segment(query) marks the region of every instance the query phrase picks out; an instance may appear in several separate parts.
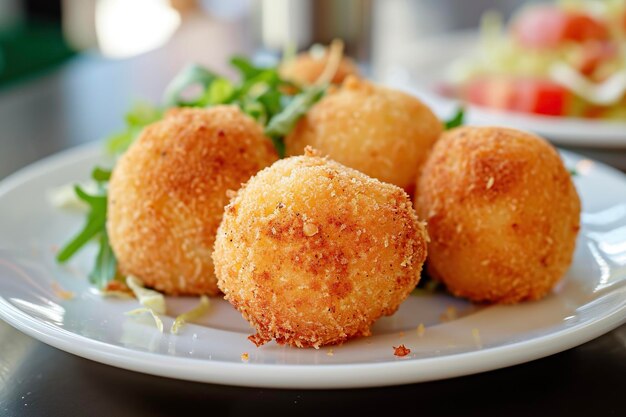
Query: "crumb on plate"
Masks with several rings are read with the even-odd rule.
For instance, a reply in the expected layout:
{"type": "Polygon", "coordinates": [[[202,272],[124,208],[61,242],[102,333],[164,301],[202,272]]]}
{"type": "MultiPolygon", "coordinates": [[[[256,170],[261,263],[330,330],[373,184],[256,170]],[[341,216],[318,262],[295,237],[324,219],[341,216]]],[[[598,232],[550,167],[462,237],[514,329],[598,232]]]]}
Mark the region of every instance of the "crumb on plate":
{"type": "Polygon", "coordinates": [[[399,357],[403,357],[407,355],[412,351],[404,345],[402,344],[397,347],[394,346],[394,355],[399,357]]]}
{"type": "Polygon", "coordinates": [[[445,311],[445,312],[441,314],[440,319],[443,322],[451,321],[456,319],[458,315],[457,312],[456,308],[453,306],[448,306],[445,311]]]}
{"type": "Polygon", "coordinates": [[[61,286],[57,281],[52,281],[51,285],[53,291],[56,296],[64,300],[69,300],[74,298],[75,296],[74,292],[66,290],[63,288],[61,286]]]}
{"type": "Polygon", "coordinates": [[[482,342],[478,328],[473,328],[472,331],[472,336],[475,344],[478,349],[481,349],[482,347],[482,342]]]}
{"type": "Polygon", "coordinates": [[[423,323],[420,323],[417,328],[417,334],[420,338],[421,337],[425,334],[425,327],[423,323]]]}

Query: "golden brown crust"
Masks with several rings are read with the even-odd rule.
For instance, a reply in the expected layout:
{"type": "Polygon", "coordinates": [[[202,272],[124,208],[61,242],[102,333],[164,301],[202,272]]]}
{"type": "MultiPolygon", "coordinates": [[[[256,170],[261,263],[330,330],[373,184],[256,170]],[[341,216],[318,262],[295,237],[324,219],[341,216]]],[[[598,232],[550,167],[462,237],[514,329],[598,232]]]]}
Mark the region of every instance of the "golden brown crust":
{"type": "Polygon", "coordinates": [[[251,176],[276,160],[277,156],[269,140],[263,134],[261,127],[235,107],[220,106],[209,109],[176,109],[169,112],[165,119],[149,126],[117,163],[110,182],[107,230],[122,273],[136,275],[147,285],[169,294],[218,294],[211,258],[216,230],[221,220],[224,206],[228,203],[227,190],[236,189],[251,176]]]}
{"type": "Polygon", "coordinates": [[[427,221],[430,238],[428,268],[431,273],[443,281],[454,294],[478,301],[508,303],[539,299],[546,295],[564,274],[571,263],[577,234],[580,226],[580,202],[568,172],[555,149],[544,140],[536,136],[516,130],[496,127],[463,127],[445,133],[435,146],[422,172],[416,197],[416,207],[420,216],[427,221]]]}
{"type": "MultiPolygon", "coordinates": [[[[321,76],[328,63],[328,52],[319,57],[315,57],[307,52],[299,54],[296,58],[281,64],[279,68],[279,72],[282,78],[293,82],[299,85],[311,85],[321,76]]],[[[359,76],[358,68],[352,59],[344,56],[341,60],[339,65],[331,81],[334,84],[341,84],[349,75],[359,76]]]]}
{"type": "Polygon", "coordinates": [[[404,93],[376,85],[350,76],[340,88],[328,94],[307,113],[298,123],[295,128],[285,139],[287,155],[300,155],[308,144],[343,164],[361,171],[377,179],[397,185],[409,193],[413,192],[417,175],[430,149],[442,131],[441,123],[431,110],[417,99],[404,93]]]}
{"type": "Polygon", "coordinates": [[[381,316],[392,314],[416,285],[426,253],[426,229],[418,220],[406,193],[394,186],[380,182],[330,160],[313,156],[301,156],[281,160],[252,178],[228,205],[218,233],[213,257],[219,286],[229,300],[258,331],[251,339],[257,346],[274,339],[279,343],[302,347],[341,343],[350,338],[369,334],[371,324],[381,316]]]}

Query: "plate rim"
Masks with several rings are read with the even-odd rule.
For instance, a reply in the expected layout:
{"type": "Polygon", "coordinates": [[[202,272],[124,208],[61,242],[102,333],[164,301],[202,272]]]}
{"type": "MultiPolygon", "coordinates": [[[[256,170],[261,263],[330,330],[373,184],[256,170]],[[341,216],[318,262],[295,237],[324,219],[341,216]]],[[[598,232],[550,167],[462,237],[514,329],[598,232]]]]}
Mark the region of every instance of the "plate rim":
{"type": "MultiPolygon", "coordinates": [[[[387,361],[367,363],[310,365],[241,363],[170,356],[127,348],[96,340],[47,323],[22,311],[0,295],[0,319],[26,334],[46,344],[83,358],[129,370],[159,376],[200,382],[250,387],[299,389],[304,388],[325,389],[378,387],[436,380],[478,373],[515,365],[555,354],[581,344],[612,330],[626,322],[626,298],[608,314],[590,319],[548,334],[500,346],[427,358],[394,358],[387,361]]],[[[102,141],[95,141],[61,151],[37,161],[19,170],[0,181],[0,198],[9,191],[34,178],[59,168],[71,162],[76,162],[102,154],[102,141]]],[[[621,172],[607,165],[595,162],[601,169],[626,178],[621,172]]],[[[595,299],[600,300],[626,288],[620,286],[595,299]]],[[[565,150],[564,155],[580,156],[565,150]]]]}
{"type": "MultiPolygon", "coordinates": [[[[608,315],[588,320],[549,334],[501,346],[429,358],[406,359],[369,363],[314,365],[297,365],[241,363],[177,357],[142,351],[114,345],[89,338],[46,323],[25,313],[0,296],[0,317],[15,328],[44,343],[77,356],[115,367],[157,376],[200,382],[248,387],[279,388],[295,389],[300,388],[326,389],[378,387],[431,381],[474,374],[516,365],[555,354],[584,343],[616,328],[626,321],[626,299],[608,315]]],[[[611,295],[613,290],[598,299],[611,295]]],[[[613,291],[621,291],[624,287],[613,291]]]]}

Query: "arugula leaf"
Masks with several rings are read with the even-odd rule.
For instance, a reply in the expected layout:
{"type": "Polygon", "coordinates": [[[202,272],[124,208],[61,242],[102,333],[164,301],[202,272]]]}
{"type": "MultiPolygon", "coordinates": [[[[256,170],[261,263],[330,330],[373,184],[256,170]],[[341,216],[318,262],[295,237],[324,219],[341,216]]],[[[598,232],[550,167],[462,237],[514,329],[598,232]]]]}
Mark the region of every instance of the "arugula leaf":
{"type": "Polygon", "coordinates": [[[162,117],[162,113],[160,109],[149,103],[142,101],[138,101],[133,104],[130,111],[126,113],[125,118],[127,125],[132,126],[142,127],[155,121],[160,119],[162,117]]]}
{"type": "Polygon", "coordinates": [[[128,113],[125,115],[126,127],[124,131],[116,133],[108,137],[106,141],[106,149],[111,154],[120,154],[124,152],[140,134],[144,127],[162,118],[162,110],[150,104],[143,102],[136,102],[128,113]]]}
{"type": "Polygon", "coordinates": [[[253,65],[249,59],[245,57],[239,56],[235,56],[230,59],[230,64],[238,70],[241,75],[243,80],[246,80],[254,77],[265,71],[273,69],[271,68],[264,68],[253,65]]]}
{"type": "Polygon", "coordinates": [[[111,174],[112,170],[107,170],[103,168],[99,167],[95,167],[92,172],[91,177],[96,181],[100,183],[108,182],[110,179],[111,174]]]}
{"type": "Polygon", "coordinates": [[[262,125],[266,125],[268,118],[267,111],[263,104],[257,101],[250,99],[246,98],[243,102],[239,103],[241,110],[262,125]]]}
{"type": "Polygon", "coordinates": [[[302,93],[296,96],[286,105],[282,111],[278,113],[270,120],[265,129],[265,134],[271,138],[280,157],[284,157],[285,153],[284,136],[288,135],[293,129],[300,118],[305,115],[312,106],[319,101],[326,91],[327,86],[314,86],[309,88],[302,93]]]}
{"type": "Polygon", "coordinates": [[[117,260],[113,251],[109,243],[108,234],[105,227],[100,233],[99,242],[99,250],[93,269],[89,275],[90,282],[100,288],[104,288],[107,284],[109,282],[115,278],[117,270],[117,260]]]}
{"type": "Polygon", "coordinates": [[[192,100],[186,100],[181,97],[185,90],[194,85],[200,85],[205,92],[208,88],[218,76],[212,72],[201,66],[196,64],[192,64],[183,69],[170,83],[167,87],[164,94],[164,103],[166,107],[187,106],[198,106],[203,97],[201,95],[198,99],[192,100]]]}
{"type": "Polygon", "coordinates": [[[88,204],[90,210],[88,214],[86,223],[82,230],[69,242],[61,249],[56,258],[58,262],[63,263],[67,261],[72,257],[93,238],[95,237],[105,229],[107,196],[93,196],[88,194],[79,186],[75,186],[74,189],[79,199],[88,204]]]}
{"type": "Polygon", "coordinates": [[[257,101],[259,101],[265,108],[270,118],[281,111],[283,107],[283,103],[281,99],[283,96],[279,91],[275,90],[267,90],[266,92],[257,97],[257,101]]]}
{"type": "Polygon", "coordinates": [[[276,67],[265,67],[255,66],[248,58],[236,56],[231,59],[230,63],[240,73],[241,79],[241,85],[239,90],[240,94],[246,94],[252,85],[264,82],[274,89],[281,87],[284,94],[293,94],[301,92],[301,88],[292,82],[281,78],[276,67]]]}
{"type": "Polygon", "coordinates": [[[256,66],[247,58],[235,56],[230,60],[231,64],[240,74],[241,79],[238,85],[198,65],[193,65],[186,68],[171,82],[166,91],[164,103],[168,106],[182,106],[205,107],[222,104],[235,104],[244,112],[261,124],[268,127],[266,133],[271,137],[279,154],[284,157],[284,146],[282,137],[286,135],[295,125],[297,121],[325,92],[325,87],[314,87],[303,91],[293,84],[281,78],[276,67],[262,67],[256,66]],[[205,90],[198,98],[186,101],[181,98],[183,91],[192,85],[199,85],[205,90]]]}
{"type": "Polygon", "coordinates": [[[205,105],[209,105],[209,106],[228,103],[232,98],[236,91],[235,87],[233,86],[232,82],[225,78],[220,78],[215,79],[209,86],[202,101],[205,105]]]}
{"type": "MultiPolygon", "coordinates": [[[[57,255],[57,262],[64,263],[70,259],[89,242],[94,238],[98,238],[99,250],[94,265],[93,269],[89,275],[90,282],[101,288],[105,287],[107,283],[115,278],[117,267],[117,260],[109,244],[108,235],[106,229],[107,201],[107,195],[91,195],[87,193],[79,186],[75,186],[75,191],[79,199],[88,204],[89,210],[86,223],[81,231],[69,242],[65,246],[57,255]]],[[[110,175],[110,171],[106,171],[100,168],[95,168],[92,174],[95,180],[107,181],[110,175]]]]}
{"type": "Polygon", "coordinates": [[[449,130],[463,125],[464,123],[465,114],[465,110],[463,107],[459,107],[453,117],[446,121],[444,123],[445,130],[449,130]]]}

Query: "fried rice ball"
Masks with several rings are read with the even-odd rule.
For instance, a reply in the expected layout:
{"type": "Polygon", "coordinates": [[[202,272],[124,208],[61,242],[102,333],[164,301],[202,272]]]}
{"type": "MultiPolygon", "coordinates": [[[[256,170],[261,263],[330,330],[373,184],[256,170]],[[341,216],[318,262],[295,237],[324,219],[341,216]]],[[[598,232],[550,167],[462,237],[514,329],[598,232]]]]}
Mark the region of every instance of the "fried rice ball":
{"type": "MultiPolygon", "coordinates": [[[[282,63],[279,68],[279,73],[281,77],[298,85],[311,85],[315,83],[324,71],[329,61],[329,55],[328,48],[323,48],[323,50],[316,52],[303,52],[293,59],[282,63]]],[[[350,57],[343,56],[331,80],[331,84],[340,84],[350,75],[359,76],[359,71],[357,66],[350,57]]]]}
{"type": "Polygon", "coordinates": [[[216,231],[222,218],[224,207],[228,202],[227,190],[236,190],[256,172],[277,160],[277,155],[269,139],[265,137],[261,127],[237,108],[229,106],[219,106],[208,109],[178,109],[171,111],[163,120],[146,127],[136,141],[120,159],[115,167],[110,180],[107,229],[111,245],[123,274],[137,276],[147,285],[167,294],[218,294],[218,290],[211,257],[216,231]]]}
{"type": "Polygon", "coordinates": [[[275,338],[278,343],[301,347],[313,347],[341,343],[353,337],[369,335],[371,324],[382,315],[392,315],[417,284],[426,254],[426,234],[424,225],[419,222],[407,194],[399,188],[379,181],[325,158],[314,156],[309,151],[307,155],[283,159],[256,175],[241,189],[227,207],[219,230],[213,255],[219,287],[229,300],[258,331],[249,339],[259,346],[275,338]]]}
{"type": "Polygon", "coordinates": [[[442,132],[442,124],[429,108],[416,98],[401,92],[373,84],[350,76],[339,89],[324,96],[297,124],[294,130],[285,138],[287,155],[301,155],[306,146],[311,146],[341,163],[382,181],[395,184],[411,194],[414,190],[416,180],[419,171],[429,151],[442,132]]]}
{"type": "Polygon", "coordinates": [[[416,199],[416,207],[420,216],[427,221],[430,238],[429,248],[428,271],[444,283],[452,293],[478,302],[509,303],[540,299],[548,293],[565,273],[571,262],[580,225],[580,201],[569,174],[555,149],[544,140],[534,135],[517,130],[497,127],[464,127],[447,132],[436,144],[421,174],[416,199]]]}

